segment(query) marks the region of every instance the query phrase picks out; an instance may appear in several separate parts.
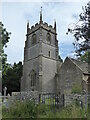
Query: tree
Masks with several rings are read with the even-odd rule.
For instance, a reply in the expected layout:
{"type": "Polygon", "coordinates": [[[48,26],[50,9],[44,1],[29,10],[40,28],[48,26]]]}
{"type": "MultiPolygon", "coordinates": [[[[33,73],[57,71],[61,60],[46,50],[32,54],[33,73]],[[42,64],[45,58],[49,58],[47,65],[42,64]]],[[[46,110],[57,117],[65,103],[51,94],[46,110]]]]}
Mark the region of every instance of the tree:
{"type": "Polygon", "coordinates": [[[7,47],[7,43],[9,42],[10,36],[11,33],[9,31],[8,33],[5,27],[4,29],[4,24],[3,26],[2,22],[0,22],[0,38],[2,39],[0,39],[2,42],[2,49],[4,46],[7,47]]]}
{"type": "Polygon", "coordinates": [[[81,55],[80,60],[84,62],[87,62],[88,64],[88,51],[86,51],[85,54],[81,55]]]}
{"type": "Polygon", "coordinates": [[[2,73],[4,69],[6,64],[7,58],[7,56],[4,52],[4,47],[7,47],[7,43],[9,42],[10,36],[11,33],[9,31],[8,33],[5,27],[4,29],[4,24],[3,26],[2,22],[0,22],[0,70],[2,70],[2,73]],[[1,63],[2,63],[2,64],[1,65],[1,63]]]}
{"type": "Polygon", "coordinates": [[[4,48],[7,47],[7,43],[9,42],[10,36],[11,33],[9,31],[8,33],[5,27],[4,29],[4,24],[3,26],[2,22],[0,22],[0,69],[2,73],[1,77],[2,79],[2,84],[1,82],[1,78],[0,81],[0,92],[1,90],[1,83],[2,85],[2,92],[3,94],[3,89],[5,86],[9,89],[7,89],[7,93],[8,93],[12,94],[10,93],[14,91],[18,92],[17,91],[19,92],[20,90],[20,82],[22,74],[22,69],[23,65],[22,67],[22,62],[16,63],[18,64],[14,63],[14,65],[8,64],[7,61],[7,56],[4,52],[4,48]]]}
{"type": "Polygon", "coordinates": [[[20,90],[20,82],[21,80],[23,67],[22,62],[16,63],[18,64],[14,63],[14,65],[10,65],[6,70],[5,75],[4,73],[2,77],[3,79],[2,85],[4,89],[5,85],[7,88],[7,93],[11,93],[10,94],[13,92],[19,92],[20,90]]]}
{"type": "Polygon", "coordinates": [[[72,44],[75,46],[76,50],[75,52],[78,53],[76,54],[80,56],[87,51],[89,48],[90,50],[90,1],[87,5],[87,6],[84,7],[86,8],[82,7],[83,11],[79,16],[80,17],[79,20],[75,25],[73,29],[72,28],[68,28],[68,32],[72,33],[73,34],[75,38],[75,42],[72,44]]]}
{"type": "Polygon", "coordinates": [[[68,28],[68,32],[72,33],[75,38],[75,42],[73,44],[76,49],[75,51],[77,54],[77,56],[80,56],[85,54],[88,53],[88,63],[90,67],[90,2],[88,2],[87,5],[88,6],[82,7],[83,12],[79,15],[79,20],[74,26],[74,28],[68,28]]]}
{"type": "Polygon", "coordinates": [[[7,32],[6,28],[4,28],[4,24],[3,26],[2,22],[0,22],[0,92],[2,88],[2,75],[7,67],[8,64],[6,64],[7,58],[7,56],[4,52],[4,47],[7,47],[7,43],[9,42],[10,37],[9,37],[11,33],[7,32]]]}

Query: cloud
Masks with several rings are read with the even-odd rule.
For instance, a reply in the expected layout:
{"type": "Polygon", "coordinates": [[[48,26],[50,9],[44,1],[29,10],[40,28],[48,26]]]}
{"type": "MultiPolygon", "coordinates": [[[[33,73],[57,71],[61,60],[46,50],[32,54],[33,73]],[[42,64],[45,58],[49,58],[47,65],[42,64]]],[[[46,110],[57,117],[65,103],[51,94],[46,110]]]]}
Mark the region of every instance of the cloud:
{"type": "Polygon", "coordinates": [[[10,0],[3,0],[3,2],[75,2],[73,3],[78,2],[88,2],[88,0],[32,0],[34,1],[30,0],[12,0],[14,1],[10,0]]]}
{"type": "Polygon", "coordinates": [[[12,32],[10,42],[9,41],[8,46],[6,50],[5,50],[8,55],[8,60],[11,64],[12,63],[16,61],[23,60],[23,55],[24,47],[26,36],[25,37],[26,31],[26,26],[27,20],[29,20],[31,26],[38,22],[39,20],[40,8],[42,5],[43,9],[43,21],[48,23],[52,25],[53,25],[54,21],[54,19],[56,19],[57,25],[57,29],[59,44],[60,52],[62,53],[61,57],[63,57],[63,58],[72,51],[73,47],[72,48],[72,43],[74,40],[72,36],[73,35],[68,35],[67,37],[66,33],[69,25],[76,22],[78,20],[78,16],[79,14],[82,10],[82,6],[84,6],[87,4],[82,2],[81,3],[65,2],[58,2],[60,3],[54,2],[51,3],[47,2],[48,3],[42,2],[39,3],[35,2],[36,3],[28,2],[7,2],[3,2],[2,6],[2,10],[3,16],[2,20],[4,24],[8,31],[12,32]],[[60,49],[63,48],[63,51],[60,49]],[[63,42],[64,44],[64,45],[62,44],[63,42]],[[66,49],[70,48],[69,49],[69,50],[66,49]]]}

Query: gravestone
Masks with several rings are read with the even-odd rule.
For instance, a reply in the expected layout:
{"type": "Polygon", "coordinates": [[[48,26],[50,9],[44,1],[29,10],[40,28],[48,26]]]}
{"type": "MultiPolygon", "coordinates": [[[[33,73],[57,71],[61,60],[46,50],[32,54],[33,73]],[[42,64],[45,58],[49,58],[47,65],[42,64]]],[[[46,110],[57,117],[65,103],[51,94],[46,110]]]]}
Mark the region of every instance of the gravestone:
{"type": "Polygon", "coordinates": [[[4,87],[3,91],[4,89],[4,102],[6,102],[6,97],[5,99],[7,88],[8,87],[4,87]]]}

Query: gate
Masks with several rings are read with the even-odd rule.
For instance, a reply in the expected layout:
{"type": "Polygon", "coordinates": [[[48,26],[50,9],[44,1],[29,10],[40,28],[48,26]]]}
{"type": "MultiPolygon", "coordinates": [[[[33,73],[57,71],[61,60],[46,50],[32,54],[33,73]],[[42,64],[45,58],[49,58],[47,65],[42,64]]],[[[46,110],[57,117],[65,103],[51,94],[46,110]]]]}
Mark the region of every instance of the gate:
{"type": "Polygon", "coordinates": [[[43,94],[39,94],[39,103],[53,106],[59,107],[63,107],[64,105],[64,95],[60,95],[55,93],[41,93],[43,94]]]}

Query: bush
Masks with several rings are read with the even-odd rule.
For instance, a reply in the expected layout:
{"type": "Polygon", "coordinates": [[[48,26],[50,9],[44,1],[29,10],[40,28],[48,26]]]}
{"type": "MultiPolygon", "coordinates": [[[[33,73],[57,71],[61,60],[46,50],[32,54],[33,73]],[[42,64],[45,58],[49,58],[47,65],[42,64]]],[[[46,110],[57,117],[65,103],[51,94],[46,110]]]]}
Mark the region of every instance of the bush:
{"type": "Polygon", "coordinates": [[[88,116],[88,114],[90,110],[86,111],[83,107],[83,109],[79,106],[78,106],[74,103],[72,104],[74,105],[72,105],[58,109],[57,110],[55,106],[53,106],[42,104],[35,105],[33,102],[27,101],[25,102],[18,102],[12,105],[9,109],[5,108],[5,106],[3,106],[3,118],[86,118],[84,117],[88,116]]]}
{"type": "Polygon", "coordinates": [[[8,109],[4,107],[3,108],[3,117],[6,118],[36,118],[37,116],[37,106],[35,106],[33,102],[27,101],[25,102],[18,102],[14,104],[8,109]]]}

